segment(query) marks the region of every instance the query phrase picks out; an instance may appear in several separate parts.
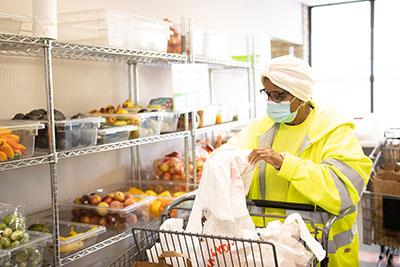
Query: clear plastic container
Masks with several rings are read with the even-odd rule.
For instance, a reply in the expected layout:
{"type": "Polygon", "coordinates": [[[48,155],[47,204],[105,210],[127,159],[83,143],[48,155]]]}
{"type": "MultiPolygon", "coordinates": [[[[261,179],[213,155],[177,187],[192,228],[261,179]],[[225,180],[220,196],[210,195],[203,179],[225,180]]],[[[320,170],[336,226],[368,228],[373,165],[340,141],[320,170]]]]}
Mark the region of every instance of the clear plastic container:
{"type": "MultiPolygon", "coordinates": [[[[55,128],[56,146],[57,150],[67,150],[84,147],[93,146],[97,144],[97,138],[98,128],[100,127],[100,123],[104,121],[104,119],[100,117],[87,117],[89,118],[72,119],[60,121],[55,121],[55,128]]],[[[46,128],[39,131],[39,134],[36,138],[36,148],[41,150],[48,149],[48,139],[47,122],[46,124],[46,128]]]]}
{"type": "Polygon", "coordinates": [[[129,113],[125,114],[101,114],[102,117],[106,119],[106,123],[110,125],[118,126],[127,125],[134,125],[138,127],[137,129],[132,131],[130,138],[134,138],[147,137],[156,135],[160,134],[162,118],[164,112],[148,112],[144,113],[131,114],[129,113]]]}
{"type": "MultiPolygon", "coordinates": [[[[11,148],[13,152],[5,153],[1,155],[7,155],[7,160],[24,158],[33,156],[35,148],[35,137],[41,129],[44,129],[44,124],[37,122],[28,121],[8,120],[0,120],[0,139],[4,140],[11,148]]],[[[2,161],[2,157],[0,155],[0,162],[2,161]]]]}
{"type": "Polygon", "coordinates": [[[28,231],[31,240],[15,248],[11,249],[3,250],[10,254],[0,257],[0,267],[16,267],[23,266],[38,267],[42,265],[44,250],[47,243],[51,238],[50,234],[31,231],[28,231]]]}
{"type": "Polygon", "coordinates": [[[233,106],[225,105],[219,105],[218,108],[216,123],[218,123],[216,124],[230,122],[234,120],[235,110],[233,106]]]}
{"type": "Polygon", "coordinates": [[[177,132],[178,123],[180,114],[171,112],[164,112],[162,115],[162,119],[160,132],[163,133],[177,132]]]}
{"type": "Polygon", "coordinates": [[[118,47],[130,49],[138,49],[165,52],[167,51],[167,46],[170,35],[170,23],[110,9],[99,9],[95,10],[91,10],[75,12],[62,13],[58,15],[58,22],[59,40],[64,41],[106,46],[118,47]]]}
{"type": "Polygon", "coordinates": [[[101,127],[98,131],[97,143],[98,145],[111,143],[124,141],[128,140],[131,133],[133,131],[137,129],[137,126],[132,125],[120,126],[113,126],[103,125],[105,126],[101,126],[101,127]]]}
{"type": "Polygon", "coordinates": [[[0,12],[0,32],[3,33],[15,34],[19,34],[21,27],[24,22],[26,22],[30,21],[30,18],[26,16],[19,15],[10,13],[0,12]]]}
{"type": "MultiPolygon", "coordinates": [[[[96,243],[99,236],[100,235],[106,232],[106,228],[102,226],[96,225],[84,224],[75,222],[63,221],[59,221],[60,241],[60,252],[61,256],[66,256],[71,254],[77,251],[88,247],[96,243]],[[71,235],[71,232],[77,233],[75,235],[71,235]]],[[[36,221],[36,224],[40,224],[46,226],[51,232],[53,227],[51,218],[44,218],[36,221]]],[[[50,243],[45,250],[45,259],[51,259],[52,255],[52,246],[50,243]]]]}
{"type": "Polygon", "coordinates": [[[216,124],[216,117],[219,107],[215,105],[211,105],[211,106],[204,107],[204,108],[198,111],[198,112],[200,119],[199,127],[201,128],[202,127],[208,126],[216,124]]]}
{"type": "Polygon", "coordinates": [[[5,265],[10,256],[10,252],[9,251],[1,250],[0,251],[0,266],[1,266],[5,265]]]}
{"type": "MultiPolygon", "coordinates": [[[[160,180],[155,180],[134,181],[128,184],[130,187],[128,192],[132,193],[137,198],[144,198],[150,196],[155,196],[150,206],[150,215],[154,218],[159,218],[164,210],[166,206],[167,206],[180,196],[197,189],[197,185],[193,184],[188,184],[181,182],[176,182],[160,180]]],[[[178,217],[178,214],[173,214],[174,217],[178,217]]]]}
{"type": "Polygon", "coordinates": [[[120,230],[130,229],[139,222],[145,222],[150,219],[149,212],[150,205],[154,198],[150,196],[143,198],[133,198],[133,194],[129,194],[129,183],[119,183],[107,187],[96,189],[76,198],[67,201],[63,206],[61,217],[65,220],[70,220],[87,224],[101,225],[106,227],[107,229],[120,230]],[[121,192],[125,195],[123,202],[118,201],[111,197],[114,192],[121,192]],[[98,202],[94,202],[90,199],[85,205],[85,198],[99,198],[96,196],[100,196],[101,200],[98,202]],[[104,206],[103,205],[98,206],[100,202],[107,203],[111,203],[104,206]]]}

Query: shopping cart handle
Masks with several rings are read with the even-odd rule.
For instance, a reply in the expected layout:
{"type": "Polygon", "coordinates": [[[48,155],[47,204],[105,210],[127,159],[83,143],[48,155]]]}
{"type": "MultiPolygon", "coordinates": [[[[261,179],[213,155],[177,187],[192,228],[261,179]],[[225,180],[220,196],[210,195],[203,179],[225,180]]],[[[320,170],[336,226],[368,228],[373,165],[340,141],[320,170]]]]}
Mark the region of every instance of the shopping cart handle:
{"type": "Polygon", "coordinates": [[[259,207],[266,208],[275,208],[291,210],[303,211],[320,212],[328,212],[322,208],[321,207],[308,204],[304,204],[285,202],[281,202],[268,200],[254,199],[252,200],[247,200],[247,204],[259,207]]]}

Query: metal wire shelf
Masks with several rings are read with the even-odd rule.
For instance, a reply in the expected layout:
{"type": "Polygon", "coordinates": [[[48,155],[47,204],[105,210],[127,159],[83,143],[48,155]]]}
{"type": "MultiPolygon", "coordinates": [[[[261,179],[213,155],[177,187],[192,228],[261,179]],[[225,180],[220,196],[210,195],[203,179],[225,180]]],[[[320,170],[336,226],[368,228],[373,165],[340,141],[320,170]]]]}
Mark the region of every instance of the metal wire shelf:
{"type": "Polygon", "coordinates": [[[140,145],[153,143],[163,141],[171,140],[185,137],[189,136],[189,131],[181,131],[183,132],[178,132],[148,137],[135,139],[130,140],[126,141],[95,146],[72,150],[59,152],[57,154],[59,159],[74,157],[101,152],[114,150],[124,148],[140,145]]]}
{"type": "Polygon", "coordinates": [[[251,67],[251,64],[247,62],[243,62],[231,60],[223,60],[214,58],[210,58],[203,56],[195,56],[194,58],[194,62],[199,63],[207,64],[212,65],[217,68],[219,67],[222,68],[246,68],[246,69],[251,67]]]}
{"type": "Polygon", "coordinates": [[[130,231],[126,231],[126,232],[121,233],[104,240],[89,247],[61,259],[61,265],[65,265],[72,262],[87,256],[100,250],[119,242],[128,238],[132,237],[132,233],[130,231]]]}
{"type": "Polygon", "coordinates": [[[0,53],[7,55],[26,56],[42,56],[42,49],[44,45],[44,39],[38,38],[19,35],[4,34],[0,34],[0,53]]]}
{"type": "Polygon", "coordinates": [[[195,130],[196,135],[204,134],[207,133],[218,130],[222,130],[231,129],[244,126],[248,124],[250,122],[247,120],[243,121],[237,121],[219,124],[211,126],[203,127],[205,128],[199,128],[195,130]]]}
{"type": "Polygon", "coordinates": [[[33,166],[39,165],[46,164],[53,162],[50,155],[46,155],[44,156],[39,156],[17,160],[9,161],[1,163],[0,164],[0,172],[3,171],[11,170],[16,169],[33,166]]]}

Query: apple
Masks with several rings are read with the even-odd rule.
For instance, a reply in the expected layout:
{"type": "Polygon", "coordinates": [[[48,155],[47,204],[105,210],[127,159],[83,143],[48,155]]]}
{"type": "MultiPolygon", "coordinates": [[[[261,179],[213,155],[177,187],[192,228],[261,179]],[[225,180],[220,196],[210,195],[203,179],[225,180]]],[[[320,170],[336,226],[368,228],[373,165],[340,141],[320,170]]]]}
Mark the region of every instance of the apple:
{"type": "Polygon", "coordinates": [[[124,205],[126,207],[135,203],[136,201],[132,198],[127,198],[129,199],[125,200],[124,205]]]}
{"type": "Polygon", "coordinates": [[[177,158],[171,158],[168,163],[169,166],[172,167],[177,166],[180,162],[181,161],[177,158]]]}
{"type": "Polygon", "coordinates": [[[85,224],[90,224],[90,217],[86,215],[84,215],[80,218],[80,222],[84,223],[85,224]]]}
{"type": "Polygon", "coordinates": [[[108,205],[111,204],[111,203],[113,200],[114,199],[109,196],[105,196],[107,197],[104,197],[102,201],[108,204],[108,205]]]}
{"type": "Polygon", "coordinates": [[[159,169],[163,172],[166,173],[164,172],[169,172],[170,170],[170,166],[166,163],[161,163],[163,164],[159,165],[159,169]]]}
{"type": "Polygon", "coordinates": [[[132,225],[136,224],[138,222],[138,218],[137,218],[136,214],[132,213],[133,214],[128,215],[127,221],[132,225]]]}
{"type": "Polygon", "coordinates": [[[94,216],[90,218],[90,224],[97,225],[99,224],[99,221],[100,217],[98,216],[94,216]]]}
{"type": "Polygon", "coordinates": [[[96,194],[95,194],[91,196],[90,197],[90,204],[93,205],[98,205],[101,201],[102,203],[102,199],[101,196],[100,196],[96,194]]]}
{"type": "Polygon", "coordinates": [[[99,219],[98,224],[99,225],[103,226],[107,226],[107,221],[105,217],[103,217],[99,219]]]}
{"type": "Polygon", "coordinates": [[[82,204],[81,198],[80,197],[76,197],[74,200],[74,204],[78,204],[78,205],[82,204]]]}
{"type": "Polygon", "coordinates": [[[171,174],[169,173],[165,173],[162,175],[162,179],[166,181],[170,181],[171,179],[171,174]]]}
{"type": "Polygon", "coordinates": [[[97,206],[97,214],[101,216],[103,216],[107,215],[107,211],[108,213],[107,208],[110,206],[105,202],[100,202],[97,206]]]}
{"type": "Polygon", "coordinates": [[[115,201],[111,202],[111,203],[109,207],[112,208],[120,209],[124,208],[124,204],[119,201],[115,201]]]}
{"type": "Polygon", "coordinates": [[[72,215],[77,218],[79,218],[83,215],[80,209],[78,208],[73,208],[72,211],[72,215]]]}
{"type": "Polygon", "coordinates": [[[110,225],[114,225],[117,220],[116,217],[110,214],[106,216],[107,223],[110,225]]]}
{"type": "Polygon", "coordinates": [[[133,199],[134,198],[133,194],[128,193],[126,194],[125,195],[125,201],[128,199],[133,199]]]}
{"type": "Polygon", "coordinates": [[[118,201],[123,202],[125,200],[125,196],[123,192],[118,191],[114,193],[114,199],[118,201]]]}
{"type": "Polygon", "coordinates": [[[106,195],[109,197],[114,198],[115,193],[114,195],[114,193],[110,193],[106,195]]]}
{"type": "Polygon", "coordinates": [[[179,174],[176,174],[172,175],[172,180],[174,181],[178,181],[182,180],[182,176],[179,174]]]}

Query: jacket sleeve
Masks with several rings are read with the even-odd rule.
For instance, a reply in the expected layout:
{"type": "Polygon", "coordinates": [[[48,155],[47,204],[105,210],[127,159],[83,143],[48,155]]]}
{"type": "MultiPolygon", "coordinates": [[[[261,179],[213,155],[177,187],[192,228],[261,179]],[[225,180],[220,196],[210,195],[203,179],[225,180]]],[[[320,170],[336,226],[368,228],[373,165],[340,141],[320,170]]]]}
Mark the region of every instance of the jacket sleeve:
{"type": "Polygon", "coordinates": [[[351,126],[345,125],[339,127],[322,140],[318,142],[321,147],[322,153],[322,159],[318,163],[314,161],[300,158],[286,152],[282,166],[278,173],[279,176],[289,181],[299,193],[303,195],[315,204],[336,215],[340,212],[356,205],[360,199],[368,181],[372,164],[371,160],[365,156],[358,141],[353,132],[351,126]]]}

